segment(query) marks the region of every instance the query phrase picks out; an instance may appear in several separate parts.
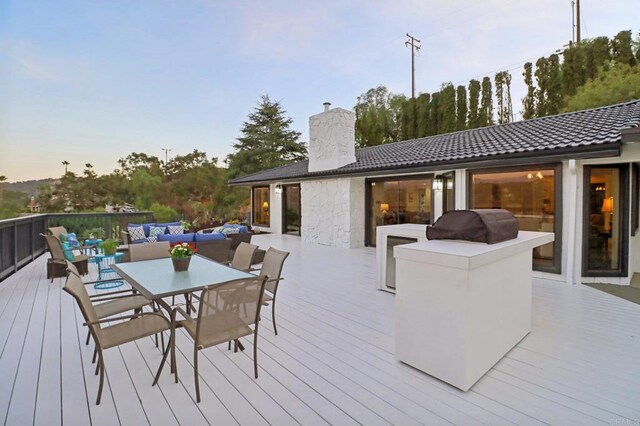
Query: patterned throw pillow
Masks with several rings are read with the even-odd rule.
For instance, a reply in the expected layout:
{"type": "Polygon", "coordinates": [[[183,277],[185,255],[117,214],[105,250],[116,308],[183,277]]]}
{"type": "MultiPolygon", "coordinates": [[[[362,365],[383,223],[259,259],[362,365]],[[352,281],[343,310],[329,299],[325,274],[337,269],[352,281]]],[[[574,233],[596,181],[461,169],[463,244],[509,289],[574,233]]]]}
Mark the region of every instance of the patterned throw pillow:
{"type": "Polygon", "coordinates": [[[223,228],[221,231],[223,234],[227,235],[232,234],[236,234],[240,233],[240,230],[238,228],[224,227],[223,228]]]}
{"type": "Polygon", "coordinates": [[[135,241],[144,240],[146,239],[143,228],[142,226],[131,227],[131,226],[127,228],[130,236],[131,241],[135,241]]]}
{"type": "Polygon", "coordinates": [[[75,257],[74,253],[73,253],[70,245],[68,242],[64,242],[63,244],[62,242],[63,252],[65,257],[68,261],[73,262],[75,261],[75,257]]]}
{"type": "Polygon", "coordinates": [[[158,235],[164,235],[165,233],[165,227],[157,227],[154,226],[150,227],[149,237],[146,239],[150,242],[157,242],[157,239],[158,235]]]}
{"type": "Polygon", "coordinates": [[[184,233],[184,229],[182,225],[177,225],[173,226],[171,225],[169,226],[168,227],[168,233],[171,235],[177,235],[182,234],[184,233]]]}

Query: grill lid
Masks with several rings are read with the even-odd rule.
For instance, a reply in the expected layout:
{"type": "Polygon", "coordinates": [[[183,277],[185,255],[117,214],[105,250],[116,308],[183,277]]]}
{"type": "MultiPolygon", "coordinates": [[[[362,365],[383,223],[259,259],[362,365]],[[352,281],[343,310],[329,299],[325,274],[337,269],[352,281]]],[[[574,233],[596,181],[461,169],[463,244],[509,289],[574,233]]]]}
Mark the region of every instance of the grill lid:
{"type": "Polygon", "coordinates": [[[514,215],[506,209],[477,209],[475,210],[455,210],[446,212],[435,222],[433,226],[427,227],[426,232],[427,239],[432,240],[437,239],[462,240],[492,244],[508,240],[517,238],[518,234],[518,224],[514,215]]]}

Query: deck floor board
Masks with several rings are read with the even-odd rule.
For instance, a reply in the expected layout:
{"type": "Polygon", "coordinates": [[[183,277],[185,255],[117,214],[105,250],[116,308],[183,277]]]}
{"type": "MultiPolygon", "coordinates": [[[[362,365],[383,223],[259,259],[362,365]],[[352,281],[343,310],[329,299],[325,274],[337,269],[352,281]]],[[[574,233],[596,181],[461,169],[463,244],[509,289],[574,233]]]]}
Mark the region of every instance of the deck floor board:
{"type": "Polygon", "coordinates": [[[375,251],[370,248],[347,250],[305,244],[294,236],[262,235],[253,238],[263,249],[272,246],[292,252],[286,262],[276,310],[279,335],[274,335],[271,309],[264,309],[258,344],[259,379],[253,379],[252,339],[242,339],[247,350],[235,354],[224,345],[200,351],[200,366],[202,403],[196,404],[193,380],[193,342],[183,329],[177,332],[179,383],[175,384],[167,365],[157,387],[150,386],[162,355],[151,337],[105,351],[107,377],[101,406],[95,405],[98,382],[91,359],[94,345],[85,346],[86,328],[72,298],[62,290],[64,279],[46,280],[46,254],[0,283],[0,417],[6,424],[69,425],[170,424],[279,424],[343,425],[354,424],[634,424],[640,417],[640,306],[585,286],[572,286],[534,278],[532,331],[466,393],[397,361],[394,354],[394,295],[375,290],[375,251]]]}

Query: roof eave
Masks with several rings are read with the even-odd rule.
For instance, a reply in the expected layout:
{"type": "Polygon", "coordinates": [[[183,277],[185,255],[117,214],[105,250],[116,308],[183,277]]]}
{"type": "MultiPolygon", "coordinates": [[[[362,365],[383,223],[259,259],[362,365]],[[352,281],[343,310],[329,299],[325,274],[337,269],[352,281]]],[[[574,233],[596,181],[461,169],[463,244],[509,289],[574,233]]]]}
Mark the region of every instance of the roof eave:
{"type": "Polygon", "coordinates": [[[616,142],[599,145],[593,145],[547,150],[497,155],[489,157],[472,158],[442,161],[417,165],[394,166],[350,172],[349,170],[334,170],[330,173],[322,173],[308,174],[292,177],[244,182],[229,184],[231,186],[246,186],[267,185],[273,183],[282,183],[334,178],[339,177],[356,177],[423,172],[429,172],[455,168],[459,169],[476,168],[483,168],[501,166],[527,165],[556,162],[571,159],[606,158],[620,156],[621,152],[621,142],[616,142]]]}

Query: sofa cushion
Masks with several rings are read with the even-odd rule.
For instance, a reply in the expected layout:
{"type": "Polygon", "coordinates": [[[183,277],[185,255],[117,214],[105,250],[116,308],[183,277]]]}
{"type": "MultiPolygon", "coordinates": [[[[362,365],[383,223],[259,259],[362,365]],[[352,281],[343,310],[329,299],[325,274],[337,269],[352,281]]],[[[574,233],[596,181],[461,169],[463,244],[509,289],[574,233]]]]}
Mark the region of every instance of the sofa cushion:
{"type": "Polygon", "coordinates": [[[142,225],[131,225],[127,227],[131,241],[134,243],[138,242],[141,240],[145,240],[145,233],[142,225]]]}
{"type": "Polygon", "coordinates": [[[209,234],[201,233],[196,233],[195,236],[195,242],[208,241],[217,240],[221,240],[225,239],[225,235],[221,233],[214,232],[212,233],[207,233],[209,234]]]}
{"type": "Polygon", "coordinates": [[[157,237],[157,241],[168,241],[172,244],[181,243],[185,242],[189,243],[194,241],[194,233],[188,233],[186,234],[179,234],[175,235],[167,234],[160,235],[157,237]]]}
{"type": "Polygon", "coordinates": [[[182,224],[182,222],[178,221],[174,222],[162,223],[157,223],[157,226],[161,226],[169,228],[167,227],[171,226],[181,226],[182,224]]]}
{"type": "Polygon", "coordinates": [[[181,224],[179,225],[171,225],[167,226],[167,234],[175,235],[182,234],[184,233],[184,229],[182,225],[181,224]]]}
{"type": "Polygon", "coordinates": [[[233,228],[238,229],[238,232],[241,233],[246,233],[248,232],[248,228],[246,225],[234,224],[225,223],[223,226],[225,228],[233,228]]]}
{"type": "Polygon", "coordinates": [[[161,226],[160,224],[152,223],[146,223],[142,224],[128,224],[128,227],[135,227],[142,226],[144,233],[144,238],[148,237],[150,232],[150,228],[153,226],[161,226]]]}

